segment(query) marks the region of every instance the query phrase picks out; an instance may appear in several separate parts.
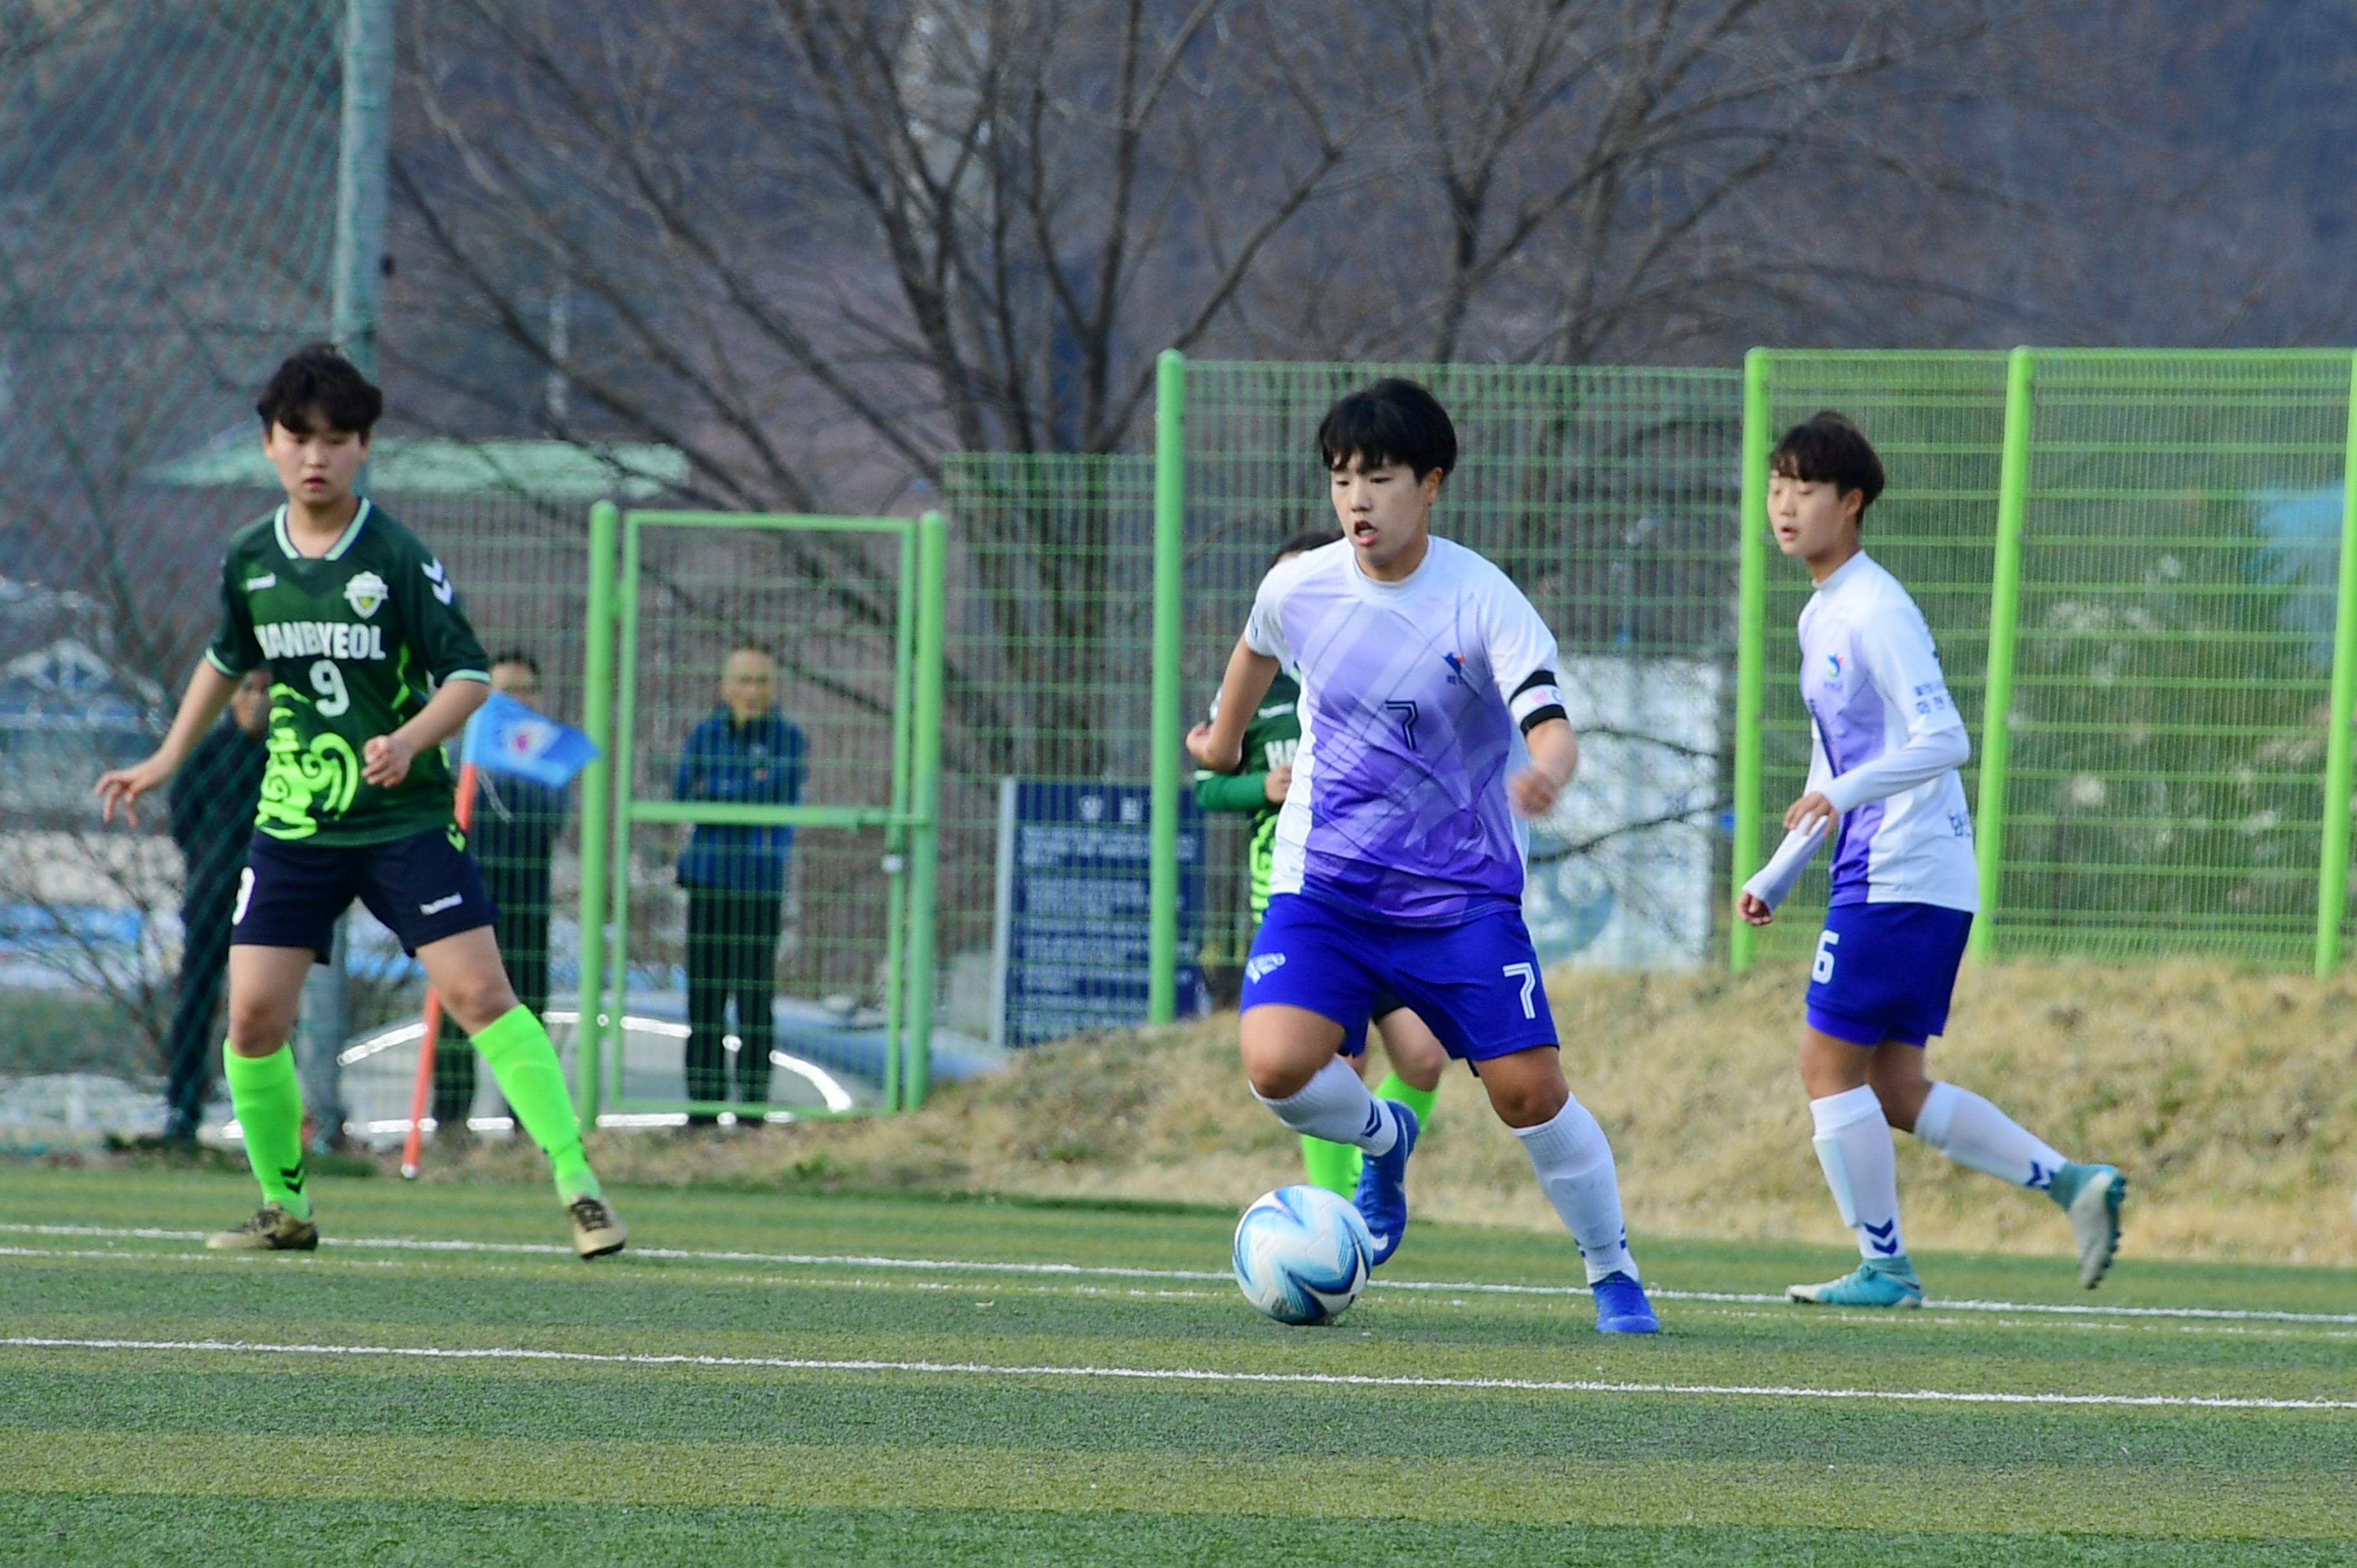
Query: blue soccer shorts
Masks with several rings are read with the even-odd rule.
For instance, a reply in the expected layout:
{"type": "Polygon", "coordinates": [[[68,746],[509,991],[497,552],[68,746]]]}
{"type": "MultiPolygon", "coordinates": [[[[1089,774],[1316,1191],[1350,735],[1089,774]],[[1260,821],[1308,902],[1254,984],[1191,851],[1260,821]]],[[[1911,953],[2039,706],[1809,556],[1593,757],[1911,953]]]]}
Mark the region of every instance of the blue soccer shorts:
{"type": "Polygon", "coordinates": [[[1537,957],[1519,909],[1494,907],[1448,927],[1408,927],[1387,923],[1297,893],[1273,897],[1247,961],[1240,1007],[1279,1004],[1304,1008],[1342,1026],[1344,1055],[1363,1052],[1368,1021],[1398,1005],[1414,1009],[1453,1058],[1477,1062],[1559,1042],[1540,978],[1537,957]]]}
{"type": "Polygon", "coordinates": [[[1816,951],[1805,1001],[1808,1026],[1826,1035],[1868,1047],[1890,1039],[1921,1047],[1945,1029],[1954,983],[1974,917],[1969,912],[1927,904],[1859,902],[1831,907],[1816,951]]]}
{"type": "Polygon", "coordinates": [[[413,956],[421,946],[496,922],[498,911],[456,825],[381,843],[358,846],[323,846],[281,840],[257,831],[253,839],[232,918],[231,945],[312,949],[324,964],[331,953],[335,923],[357,897],[413,956]]]}

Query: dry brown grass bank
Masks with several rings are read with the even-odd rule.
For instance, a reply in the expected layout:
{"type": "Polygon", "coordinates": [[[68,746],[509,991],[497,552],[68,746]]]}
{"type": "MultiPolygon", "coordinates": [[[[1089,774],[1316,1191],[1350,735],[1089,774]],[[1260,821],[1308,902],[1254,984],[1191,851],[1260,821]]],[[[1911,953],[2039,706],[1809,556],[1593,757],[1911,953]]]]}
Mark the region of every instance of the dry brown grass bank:
{"type": "MultiPolygon", "coordinates": [[[[2129,1246],[2145,1255],[2357,1264],[2357,986],[2181,961],[2156,965],[2012,964],[1966,975],[1948,1038],[1935,1045],[1935,1071],[1989,1095],[2069,1155],[2112,1159],[2132,1175],[2129,1246]]],[[[992,1080],[946,1089],[918,1116],[773,1130],[759,1139],[692,1144],[640,1137],[603,1139],[599,1166],[620,1180],[769,1179],[1242,1203],[1297,1174],[1294,1141],[1252,1101],[1234,1064],[1232,1017],[1043,1048],[992,1080]]],[[[1780,965],[1747,976],[1555,974],[1550,987],[1574,1086],[1612,1133],[1633,1231],[1694,1237],[1842,1238],[1810,1151],[1808,1116],[1791,1060],[1798,1026],[1799,971],[1780,965]]],[[[1450,1220],[1554,1230],[1516,1141],[1493,1121],[1469,1076],[1451,1072],[1413,1180],[1420,1214],[1450,1220]]],[[[1900,1167],[1911,1240],[1920,1248],[2062,1252],[2068,1236],[2049,1205],[1955,1167],[1901,1136],[1900,1167]]],[[[465,1168],[532,1168],[527,1151],[496,1151],[465,1168]]]]}

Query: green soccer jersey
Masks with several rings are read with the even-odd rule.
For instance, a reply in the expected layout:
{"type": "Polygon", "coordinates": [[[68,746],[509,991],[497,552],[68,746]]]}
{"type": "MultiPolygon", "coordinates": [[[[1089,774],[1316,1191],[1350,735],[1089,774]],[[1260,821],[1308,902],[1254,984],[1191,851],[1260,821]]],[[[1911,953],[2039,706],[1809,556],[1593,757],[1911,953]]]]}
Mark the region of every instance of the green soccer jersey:
{"type": "Polygon", "coordinates": [[[488,662],[442,564],[415,536],[365,499],[350,525],[322,558],[299,555],[288,534],[285,507],[240,532],[227,547],[222,572],[223,617],[206,658],[232,678],[265,662],[273,672],[271,729],[256,826],[275,838],[338,847],[382,843],[448,825],[454,817],[453,774],[440,746],[420,750],[401,784],[385,789],[362,779],[363,749],[368,739],[392,733],[426,706],[434,685],[457,679],[488,680],[488,662]]]}
{"type": "Polygon", "coordinates": [[[1275,839],[1281,803],[1267,800],[1265,786],[1265,774],[1293,762],[1299,746],[1298,686],[1288,675],[1277,673],[1244,731],[1239,772],[1222,775],[1199,769],[1196,778],[1197,800],[1205,811],[1253,813],[1252,834],[1248,850],[1252,911],[1256,920],[1265,911],[1269,897],[1275,839]]]}

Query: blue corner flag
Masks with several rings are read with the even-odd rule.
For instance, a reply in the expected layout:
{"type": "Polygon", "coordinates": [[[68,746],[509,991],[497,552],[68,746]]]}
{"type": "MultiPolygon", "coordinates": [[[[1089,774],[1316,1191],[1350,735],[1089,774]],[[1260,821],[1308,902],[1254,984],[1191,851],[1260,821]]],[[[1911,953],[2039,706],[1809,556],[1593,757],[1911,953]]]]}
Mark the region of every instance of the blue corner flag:
{"type": "Polygon", "coordinates": [[[504,693],[493,692],[468,723],[461,759],[481,768],[520,776],[552,788],[564,788],[587,764],[599,757],[598,749],[586,734],[549,719],[504,693]]]}

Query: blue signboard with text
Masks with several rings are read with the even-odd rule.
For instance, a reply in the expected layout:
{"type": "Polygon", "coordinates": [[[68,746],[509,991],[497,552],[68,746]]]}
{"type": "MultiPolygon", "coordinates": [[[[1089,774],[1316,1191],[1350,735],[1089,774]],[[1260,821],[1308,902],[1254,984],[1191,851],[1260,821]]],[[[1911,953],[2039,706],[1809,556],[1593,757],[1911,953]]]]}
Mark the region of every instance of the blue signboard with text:
{"type": "MultiPolygon", "coordinates": [[[[994,1044],[1020,1047],[1093,1029],[1129,1027],[1146,1022],[1150,972],[1150,789],[1146,783],[1006,779],[1001,785],[993,1024],[994,1044]]],[[[1178,846],[1177,1012],[1183,1017],[1206,1010],[1208,999],[1195,959],[1200,946],[1203,832],[1200,811],[1190,795],[1182,794],[1178,846]]]]}

